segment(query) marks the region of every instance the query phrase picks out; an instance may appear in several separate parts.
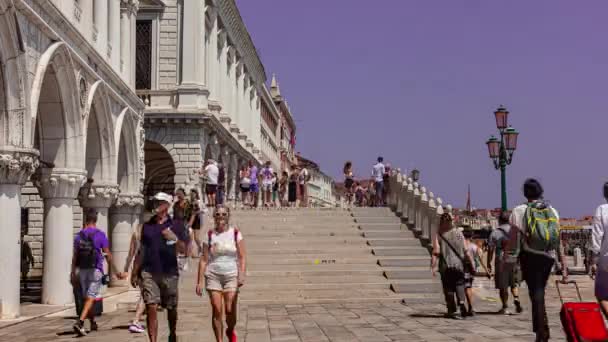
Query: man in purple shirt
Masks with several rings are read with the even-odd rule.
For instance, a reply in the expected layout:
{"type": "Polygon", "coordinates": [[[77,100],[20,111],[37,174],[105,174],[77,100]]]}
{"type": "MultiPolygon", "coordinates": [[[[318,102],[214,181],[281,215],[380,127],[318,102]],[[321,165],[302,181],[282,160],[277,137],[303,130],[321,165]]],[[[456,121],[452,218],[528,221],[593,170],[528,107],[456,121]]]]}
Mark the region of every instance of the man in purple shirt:
{"type": "Polygon", "coordinates": [[[258,177],[258,169],[253,160],[249,160],[250,176],[250,195],[252,200],[251,202],[253,207],[257,209],[258,203],[259,186],[258,177]]]}
{"type": "MultiPolygon", "coordinates": [[[[112,263],[113,259],[109,249],[109,243],[106,234],[96,227],[97,219],[97,212],[93,209],[88,209],[85,214],[85,226],[76,236],[74,240],[74,248],[71,271],[71,278],[73,286],[79,286],[84,300],[84,304],[78,321],[73,326],[74,331],[80,336],[85,336],[87,333],[84,327],[84,320],[88,318],[90,321],[90,331],[97,331],[97,326],[95,319],[95,314],[93,307],[95,299],[100,296],[100,291],[102,287],[103,269],[103,252],[109,265],[112,265],[114,270],[118,269],[112,263]]],[[[119,273],[118,278],[123,279],[125,274],[119,273]]]]}
{"type": "Polygon", "coordinates": [[[170,332],[169,337],[170,342],[176,341],[177,312],[179,272],[177,258],[178,253],[185,254],[188,236],[183,224],[174,224],[168,213],[170,207],[173,202],[171,195],[162,192],[154,195],[156,214],[147,222],[143,226],[141,234],[141,247],[135,260],[133,268],[132,284],[135,288],[139,283],[147,310],[147,318],[148,334],[150,342],[156,342],[158,329],[157,307],[160,305],[167,309],[167,319],[170,332]]]}

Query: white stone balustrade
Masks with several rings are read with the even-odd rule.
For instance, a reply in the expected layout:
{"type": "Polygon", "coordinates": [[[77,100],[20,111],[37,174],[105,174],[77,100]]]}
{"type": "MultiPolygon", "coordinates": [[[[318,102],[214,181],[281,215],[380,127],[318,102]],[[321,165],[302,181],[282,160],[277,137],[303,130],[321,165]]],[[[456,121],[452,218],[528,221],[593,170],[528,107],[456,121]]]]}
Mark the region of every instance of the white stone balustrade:
{"type": "Polygon", "coordinates": [[[419,227],[422,233],[422,237],[426,239],[430,237],[428,230],[428,196],[426,188],[422,186],[421,193],[419,201],[420,205],[418,212],[419,220],[419,227]]]}

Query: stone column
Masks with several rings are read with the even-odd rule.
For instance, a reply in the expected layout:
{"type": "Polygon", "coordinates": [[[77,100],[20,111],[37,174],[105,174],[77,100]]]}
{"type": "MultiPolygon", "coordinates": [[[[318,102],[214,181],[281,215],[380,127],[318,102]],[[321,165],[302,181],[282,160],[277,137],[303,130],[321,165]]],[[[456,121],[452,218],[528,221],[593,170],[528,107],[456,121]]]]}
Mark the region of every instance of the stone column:
{"type": "Polygon", "coordinates": [[[438,197],[436,201],[437,208],[436,209],[436,213],[434,217],[434,223],[432,226],[431,237],[433,237],[437,234],[440,218],[440,217],[444,212],[441,198],[438,197]]]}
{"type": "Polygon", "coordinates": [[[129,27],[130,23],[129,18],[129,10],[125,7],[121,6],[120,13],[120,68],[121,74],[126,83],[130,85],[130,81],[128,68],[130,67],[129,60],[130,62],[130,46],[129,41],[130,35],[130,31],[129,27]]]}
{"type": "Polygon", "coordinates": [[[207,72],[208,86],[210,89],[210,97],[214,100],[219,101],[219,93],[217,78],[218,80],[218,30],[217,15],[215,10],[211,10],[211,26],[209,36],[209,41],[207,51],[208,57],[207,72]]]}
{"type": "Polygon", "coordinates": [[[111,63],[116,69],[120,71],[120,63],[121,57],[120,53],[121,49],[121,17],[120,2],[121,1],[117,0],[110,1],[109,15],[111,19],[111,25],[109,28],[109,46],[111,46],[111,63]]]}
{"type": "MultiPolygon", "coordinates": [[[[115,271],[122,272],[125,265],[130,246],[131,235],[134,229],[140,224],[139,219],[140,214],[143,208],[144,202],[143,195],[139,194],[120,194],[115,203],[110,209],[110,243],[112,255],[114,259],[114,264],[121,269],[115,271]]],[[[129,285],[123,280],[113,279],[110,284],[111,287],[129,285]]]]}
{"type": "Polygon", "coordinates": [[[407,216],[407,194],[408,180],[403,175],[402,182],[398,183],[397,185],[398,193],[397,195],[399,199],[398,200],[397,214],[402,218],[406,218],[407,216]]]}
{"type": "Polygon", "coordinates": [[[414,193],[415,187],[416,189],[418,185],[416,182],[410,181],[407,190],[407,221],[410,226],[414,225],[415,219],[415,212],[414,197],[414,193]]]}
{"type": "Polygon", "coordinates": [[[418,212],[419,218],[419,228],[421,229],[423,238],[428,239],[429,237],[427,229],[428,227],[428,197],[427,192],[425,187],[421,187],[421,193],[419,201],[420,205],[418,212]]]}
{"type": "Polygon", "coordinates": [[[109,209],[117,198],[119,192],[117,184],[100,184],[88,183],[79,191],[79,199],[81,206],[85,211],[88,208],[92,208],[96,210],[98,214],[97,228],[103,231],[108,236],[108,216],[109,209]]]}
{"type": "Polygon", "coordinates": [[[183,1],[183,25],[184,29],[182,47],[182,67],[181,84],[195,84],[199,85],[203,83],[205,79],[203,58],[204,54],[205,20],[203,6],[204,1],[183,1]]]}
{"type": "Polygon", "coordinates": [[[416,232],[420,232],[420,218],[419,214],[420,208],[420,195],[421,197],[420,187],[418,183],[415,183],[415,184],[412,201],[413,205],[412,206],[413,215],[412,219],[413,223],[413,227],[416,232]]]}
{"type": "Polygon", "coordinates": [[[0,263],[2,267],[2,280],[0,284],[1,318],[17,318],[20,314],[20,271],[21,249],[21,187],[38,168],[38,152],[34,150],[3,147],[0,151],[0,217],[2,218],[3,232],[0,244],[0,263]]]}
{"type": "Polygon", "coordinates": [[[428,208],[426,216],[427,216],[427,235],[430,240],[432,238],[435,227],[434,227],[436,223],[435,221],[437,209],[437,204],[435,200],[433,192],[428,193],[428,208]]]}
{"type": "Polygon", "coordinates": [[[108,33],[107,21],[108,19],[108,12],[107,1],[93,1],[93,3],[95,14],[94,21],[95,25],[94,25],[97,30],[97,40],[96,44],[98,48],[99,53],[105,58],[107,55],[108,33]]]}
{"type": "Polygon", "coordinates": [[[81,186],[85,183],[87,174],[85,170],[55,168],[51,170],[43,169],[42,175],[37,185],[41,196],[44,200],[44,260],[42,294],[42,304],[63,305],[73,302],[73,296],[69,277],[73,252],[73,202],[79,192],[81,186]]]}

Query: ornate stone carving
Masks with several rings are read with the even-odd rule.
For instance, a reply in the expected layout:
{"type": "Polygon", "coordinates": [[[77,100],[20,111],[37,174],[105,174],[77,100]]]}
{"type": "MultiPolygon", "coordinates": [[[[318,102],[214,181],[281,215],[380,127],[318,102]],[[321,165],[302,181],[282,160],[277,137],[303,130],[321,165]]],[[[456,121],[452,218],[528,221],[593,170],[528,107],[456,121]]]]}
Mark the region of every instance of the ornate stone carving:
{"type": "Polygon", "coordinates": [[[143,206],[144,204],[144,200],[143,195],[135,193],[129,193],[127,194],[120,194],[117,198],[115,205],[117,207],[132,207],[143,206]]]}
{"type": "MultiPolygon", "coordinates": [[[[81,75],[79,78],[79,96],[80,104],[82,109],[86,108],[87,103],[88,91],[88,85],[84,77],[81,75]]],[[[83,117],[87,115],[86,114],[83,110],[83,117]]]]}
{"type": "Polygon", "coordinates": [[[35,172],[39,165],[39,154],[37,150],[15,149],[0,149],[0,184],[17,184],[21,185],[25,183],[34,172],[35,172]]]}
{"type": "Polygon", "coordinates": [[[41,197],[46,198],[67,198],[76,199],[81,187],[85,184],[87,177],[86,170],[58,168],[53,169],[43,169],[35,184],[38,187],[41,197]]]}
{"type": "Polygon", "coordinates": [[[137,127],[139,135],[139,142],[138,140],[139,146],[138,152],[139,172],[139,192],[143,192],[145,179],[145,152],[144,148],[145,144],[145,131],[143,126],[144,122],[143,116],[142,114],[137,122],[137,127]]]}
{"type": "Polygon", "coordinates": [[[101,184],[87,183],[80,189],[78,198],[82,206],[88,208],[109,208],[117,198],[119,193],[118,185],[114,184],[101,184]]]}

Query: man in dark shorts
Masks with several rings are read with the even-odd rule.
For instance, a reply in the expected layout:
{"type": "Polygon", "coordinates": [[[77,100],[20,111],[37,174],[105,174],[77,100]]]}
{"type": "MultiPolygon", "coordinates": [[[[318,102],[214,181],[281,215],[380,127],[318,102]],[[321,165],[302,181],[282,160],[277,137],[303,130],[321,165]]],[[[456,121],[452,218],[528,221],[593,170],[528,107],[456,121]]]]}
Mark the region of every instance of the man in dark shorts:
{"type": "Polygon", "coordinates": [[[177,341],[176,333],[179,275],[177,257],[178,253],[185,254],[188,237],[183,225],[174,225],[168,213],[172,200],[171,196],[162,192],[154,195],[156,214],[149,221],[144,224],[141,235],[141,248],[134,265],[133,275],[138,273],[139,277],[132,277],[132,285],[135,287],[139,281],[147,311],[148,336],[151,342],[157,342],[158,325],[157,310],[158,304],[167,309],[167,316],[170,333],[169,342],[177,341]]]}
{"type": "Polygon", "coordinates": [[[502,304],[502,309],[498,312],[501,314],[510,314],[508,309],[509,287],[511,290],[517,314],[523,311],[519,299],[519,285],[521,281],[521,273],[518,259],[519,247],[511,249],[508,254],[504,255],[505,248],[511,236],[509,236],[511,227],[509,223],[509,213],[503,212],[499,217],[499,225],[491,234],[488,240],[487,267],[491,273],[492,267],[492,259],[495,253],[494,261],[495,277],[495,286],[499,291],[502,304]]]}
{"type": "Polygon", "coordinates": [[[219,168],[216,162],[211,159],[207,161],[207,164],[204,169],[206,177],[206,187],[205,191],[207,196],[207,202],[209,206],[214,207],[216,206],[216,196],[218,188],[219,168]]]}

